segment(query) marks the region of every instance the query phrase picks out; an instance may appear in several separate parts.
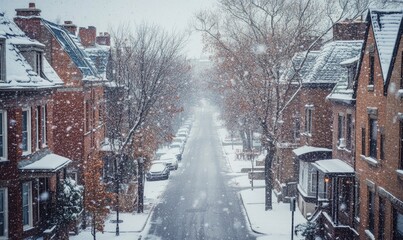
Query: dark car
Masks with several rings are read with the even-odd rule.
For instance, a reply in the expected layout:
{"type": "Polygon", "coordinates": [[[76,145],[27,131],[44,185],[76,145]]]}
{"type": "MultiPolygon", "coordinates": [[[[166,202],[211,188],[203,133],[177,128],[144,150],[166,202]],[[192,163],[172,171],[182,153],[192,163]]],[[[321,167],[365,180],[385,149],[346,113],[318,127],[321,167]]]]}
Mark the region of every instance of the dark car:
{"type": "Polygon", "coordinates": [[[146,178],[148,181],[153,180],[167,179],[169,178],[170,170],[168,166],[164,163],[159,162],[157,163],[153,163],[150,168],[148,172],[146,174],[146,178]]]}

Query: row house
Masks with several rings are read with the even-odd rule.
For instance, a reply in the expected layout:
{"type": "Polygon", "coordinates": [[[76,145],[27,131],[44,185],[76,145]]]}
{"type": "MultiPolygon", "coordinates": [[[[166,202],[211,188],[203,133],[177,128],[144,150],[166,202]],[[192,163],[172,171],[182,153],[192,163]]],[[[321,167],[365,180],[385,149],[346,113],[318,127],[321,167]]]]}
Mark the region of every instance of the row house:
{"type": "Polygon", "coordinates": [[[104,107],[104,86],[105,80],[104,76],[100,76],[90,57],[86,53],[82,41],[86,46],[91,37],[90,34],[82,34],[80,38],[77,34],[75,25],[68,21],[63,26],[43,19],[40,14],[41,10],[37,8],[34,3],[30,3],[28,8],[16,9],[16,14],[14,21],[25,33],[29,37],[38,41],[45,46],[43,56],[55,70],[63,82],[63,87],[57,88],[52,97],[54,107],[52,115],[53,121],[52,129],[54,133],[53,141],[55,153],[74,160],[69,168],[69,174],[81,184],[83,180],[83,171],[86,163],[90,162],[93,157],[97,156],[101,144],[104,140],[105,128],[102,118],[104,107]]]}
{"type": "Polygon", "coordinates": [[[361,48],[363,36],[365,32],[365,24],[361,21],[352,21],[347,19],[335,24],[333,31],[333,41],[326,44],[318,51],[302,52],[296,54],[293,59],[293,68],[299,71],[292,70],[287,75],[291,76],[294,83],[294,89],[298,89],[293,99],[285,109],[282,114],[281,132],[276,151],[276,158],[274,165],[275,192],[286,203],[289,198],[298,195],[298,202],[301,212],[306,216],[313,214],[316,208],[316,182],[318,175],[311,163],[321,159],[330,159],[332,155],[332,141],[330,137],[332,133],[332,116],[331,103],[325,100],[344,72],[344,68],[339,63],[345,60],[357,56],[361,48]]]}
{"type": "Polygon", "coordinates": [[[356,181],[354,168],[355,164],[354,156],[355,150],[355,102],[353,86],[354,86],[354,78],[356,74],[359,55],[355,57],[339,63],[343,67],[342,72],[344,72],[330,94],[325,98],[332,104],[332,124],[333,128],[332,141],[332,159],[318,160],[312,163],[317,176],[316,183],[313,187],[316,191],[316,210],[313,217],[320,225],[320,235],[325,239],[358,239],[357,222],[356,223],[358,205],[354,205],[356,193],[355,185],[356,181]]]}
{"type": "Polygon", "coordinates": [[[57,189],[57,182],[66,176],[66,168],[72,161],[68,158],[56,154],[54,141],[56,137],[53,127],[56,122],[53,115],[57,107],[52,100],[53,95],[58,88],[63,86],[63,82],[44,55],[47,46],[37,41],[30,39],[12,22],[0,12],[0,173],[0,239],[26,239],[40,236],[45,237],[53,234],[52,218],[55,214],[57,189]]]}
{"type": "Polygon", "coordinates": [[[358,179],[357,186],[357,200],[355,204],[360,206],[356,211],[360,239],[403,239],[403,105],[402,101],[403,85],[403,47],[402,28],[403,10],[370,10],[367,17],[368,27],[366,33],[365,40],[359,63],[354,95],[356,99],[355,142],[356,175],[358,179]]]}

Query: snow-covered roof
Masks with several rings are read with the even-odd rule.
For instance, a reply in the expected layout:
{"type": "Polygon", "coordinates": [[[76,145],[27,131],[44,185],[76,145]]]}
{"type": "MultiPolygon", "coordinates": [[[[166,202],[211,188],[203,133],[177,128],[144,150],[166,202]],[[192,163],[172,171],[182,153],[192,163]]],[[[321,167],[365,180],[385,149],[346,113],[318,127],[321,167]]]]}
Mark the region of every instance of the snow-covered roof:
{"type": "Polygon", "coordinates": [[[297,148],[293,150],[292,150],[296,156],[300,156],[308,153],[319,152],[332,152],[332,149],[324,148],[309,146],[304,145],[304,146],[297,148]]]}
{"type": "Polygon", "coordinates": [[[22,167],[20,163],[19,169],[22,171],[35,172],[55,172],[63,168],[68,165],[71,161],[71,160],[65,157],[52,153],[47,153],[46,155],[42,156],[37,159],[30,162],[26,162],[22,167]]]}
{"type": "Polygon", "coordinates": [[[326,174],[354,174],[354,170],[351,166],[344,162],[339,159],[330,159],[326,160],[319,160],[311,164],[320,171],[326,174]]]}
{"type": "Polygon", "coordinates": [[[80,45],[78,40],[73,38],[73,37],[64,27],[43,19],[42,18],[42,23],[47,27],[63,48],[64,50],[70,57],[74,63],[80,70],[83,75],[84,80],[100,80],[97,74],[97,72],[91,60],[80,45]]]}
{"type": "Polygon", "coordinates": [[[354,91],[352,88],[348,88],[348,84],[346,79],[343,80],[338,82],[332,90],[332,92],[328,95],[326,99],[335,101],[344,102],[349,104],[354,100],[356,100],[353,97],[354,91]]]}
{"type": "Polygon", "coordinates": [[[393,55],[394,49],[397,42],[397,39],[403,15],[403,10],[395,11],[397,10],[370,10],[369,14],[372,24],[376,44],[381,65],[382,73],[384,82],[386,82],[393,55]]]}
{"type": "Polygon", "coordinates": [[[31,65],[27,61],[18,47],[25,46],[33,46],[43,48],[44,45],[35,40],[33,40],[26,36],[24,32],[13,22],[6,18],[4,14],[0,12],[0,39],[5,39],[5,44],[4,48],[5,52],[5,63],[6,67],[5,69],[6,73],[4,81],[0,81],[0,89],[14,89],[37,88],[46,88],[55,87],[63,83],[52,67],[48,63],[44,58],[44,78],[39,76],[33,69],[31,65]]]}
{"type": "Polygon", "coordinates": [[[106,79],[106,73],[110,52],[110,46],[100,45],[97,44],[93,47],[89,47],[84,49],[84,50],[94,64],[97,70],[98,75],[102,77],[104,79],[106,79]]]}
{"type": "Polygon", "coordinates": [[[314,64],[316,59],[319,55],[320,51],[311,51],[307,53],[308,52],[304,51],[302,52],[297,52],[293,57],[291,63],[292,65],[289,66],[287,70],[282,76],[281,81],[287,81],[291,80],[294,82],[298,81],[300,79],[304,79],[309,73],[314,64]],[[296,70],[297,71],[298,71],[297,75],[294,75],[296,70]]]}
{"type": "Polygon", "coordinates": [[[345,71],[345,69],[340,63],[347,60],[359,55],[362,47],[363,41],[359,40],[354,41],[335,41],[325,44],[321,50],[319,55],[316,59],[315,63],[311,69],[307,77],[303,78],[303,83],[334,83],[338,82],[343,75],[345,71]]]}

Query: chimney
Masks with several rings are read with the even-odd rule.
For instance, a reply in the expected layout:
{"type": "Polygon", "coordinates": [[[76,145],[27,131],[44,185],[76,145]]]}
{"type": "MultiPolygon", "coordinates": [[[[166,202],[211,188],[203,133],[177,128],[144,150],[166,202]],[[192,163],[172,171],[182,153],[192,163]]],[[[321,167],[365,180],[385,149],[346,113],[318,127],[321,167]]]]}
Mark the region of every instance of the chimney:
{"type": "Polygon", "coordinates": [[[14,21],[21,30],[25,32],[28,37],[35,39],[37,39],[41,31],[40,32],[41,26],[41,15],[40,17],[41,10],[37,8],[36,9],[35,3],[31,2],[30,4],[29,2],[28,8],[23,8],[15,9],[16,13],[16,18],[15,16],[14,21]]]}
{"type": "Polygon", "coordinates": [[[96,37],[96,43],[99,45],[103,45],[110,46],[110,37],[109,33],[105,32],[101,33],[100,31],[99,36],[96,37]]]}
{"type": "Polygon", "coordinates": [[[346,19],[336,23],[333,27],[333,39],[334,41],[341,40],[363,40],[365,35],[366,25],[365,21],[360,20],[356,20],[346,19]]]}
{"type": "Polygon", "coordinates": [[[96,28],[93,26],[89,26],[88,28],[80,27],[79,30],[79,37],[81,41],[81,44],[85,47],[95,46],[96,36],[96,28]]]}
{"type": "Polygon", "coordinates": [[[75,35],[76,35],[77,30],[77,26],[75,24],[74,25],[72,21],[64,21],[63,27],[72,34],[75,35]]]}

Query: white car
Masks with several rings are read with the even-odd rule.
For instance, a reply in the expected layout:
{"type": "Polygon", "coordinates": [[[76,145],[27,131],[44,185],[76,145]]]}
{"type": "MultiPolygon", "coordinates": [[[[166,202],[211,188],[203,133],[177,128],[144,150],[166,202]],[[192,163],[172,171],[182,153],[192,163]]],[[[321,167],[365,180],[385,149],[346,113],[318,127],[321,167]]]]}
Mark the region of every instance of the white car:
{"type": "Polygon", "coordinates": [[[175,154],[174,154],[170,152],[161,156],[159,160],[154,162],[162,162],[166,163],[170,170],[177,170],[178,168],[178,160],[175,154]]]}
{"type": "Polygon", "coordinates": [[[170,170],[166,163],[162,162],[153,162],[149,170],[146,174],[146,178],[148,181],[162,179],[167,179],[169,178],[170,170]]]}

